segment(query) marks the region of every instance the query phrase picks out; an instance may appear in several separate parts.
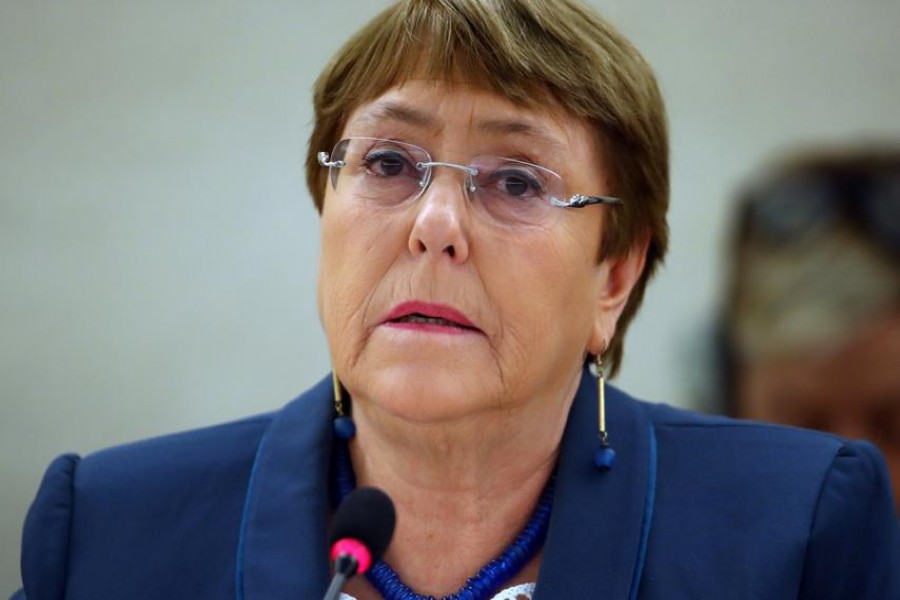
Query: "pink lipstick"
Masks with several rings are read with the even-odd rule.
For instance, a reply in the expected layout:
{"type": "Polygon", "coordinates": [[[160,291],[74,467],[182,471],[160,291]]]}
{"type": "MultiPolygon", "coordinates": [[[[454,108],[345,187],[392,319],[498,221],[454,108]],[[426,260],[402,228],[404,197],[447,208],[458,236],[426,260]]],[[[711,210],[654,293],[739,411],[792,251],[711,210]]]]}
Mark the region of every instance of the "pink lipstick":
{"type": "Polygon", "coordinates": [[[463,313],[446,305],[416,301],[410,301],[399,304],[391,309],[382,321],[383,325],[426,332],[457,334],[481,331],[463,313]]]}

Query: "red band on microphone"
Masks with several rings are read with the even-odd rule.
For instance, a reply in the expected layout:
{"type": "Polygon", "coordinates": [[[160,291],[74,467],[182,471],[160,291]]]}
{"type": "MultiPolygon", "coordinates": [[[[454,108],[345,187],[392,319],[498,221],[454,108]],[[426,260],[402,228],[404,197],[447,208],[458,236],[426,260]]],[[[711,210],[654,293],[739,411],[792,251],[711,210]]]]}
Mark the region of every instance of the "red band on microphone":
{"type": "Polygon", "coordinates": [[[357,573],[361,574],[368,570],[371,565],[371,554],[364,544],[358,540],[353,538],[344,538],[337,541],[332,545],[330,557],[333,562],[342,555],[348,555],[353,557],[356,561],[358,565],[357,573]]]}

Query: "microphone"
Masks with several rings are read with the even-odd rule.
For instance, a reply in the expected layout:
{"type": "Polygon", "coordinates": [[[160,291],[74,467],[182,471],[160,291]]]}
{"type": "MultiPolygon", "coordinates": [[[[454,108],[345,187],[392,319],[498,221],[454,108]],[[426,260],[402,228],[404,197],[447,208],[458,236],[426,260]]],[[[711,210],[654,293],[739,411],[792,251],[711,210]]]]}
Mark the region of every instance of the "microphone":
{"type": "Polygon", "coordinates": [[[359,488],[348,494],[338,508],[329,532],[330,557],[333,563],[335,573],[323,600],[336,600],[347,580],[358,573],[362,574],[373,564],[380,560],[388,546],[394,531],[396,516],[393,502],[382,490],[372,487],[359,488]]]}

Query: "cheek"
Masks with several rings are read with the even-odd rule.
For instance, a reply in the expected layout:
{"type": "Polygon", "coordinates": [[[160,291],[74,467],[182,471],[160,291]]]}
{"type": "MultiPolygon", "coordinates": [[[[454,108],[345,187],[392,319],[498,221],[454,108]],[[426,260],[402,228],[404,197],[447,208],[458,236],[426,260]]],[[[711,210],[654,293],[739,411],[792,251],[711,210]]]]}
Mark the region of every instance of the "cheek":
{"type": "Polygon", "coordinates": [[[565,229],[548,234],[546,242],[540,246],[540,250],[533,253],[531,261],[536,271],[535,276],[540,278],[540,287],[535,292],[544,296],[550,305],[548,308],[562,311],[561,317],[569,319],[575,318],[588,323],[592,320],[595,305],[599,291],[597,277],[598,267],[596,263],[597,241],[587,236],[587,227],[582,227],[575,229],[565,229]]]}
{"type": "Polygon", "coordinates": [[[371,220],[353,211],[341,210],[332,198],[327,198],[321,221],[321,242],[317,296],[319,313],[327,336],[331,344],[358,339],[364,332],[364,327],[369,300],[383,272],[384,246],[378,243],[377,234],[371,224],[371,220]]]}
{"type": "Polygon", "coordinates": [[[541,348],[558,353],[564,348],[580,353],[584,349],[594,314],[596,295],[596,270],[590,250],[585,250],[578,239],[559,229],[520,239],[518,244],[502,244],[492,252],[494,267],[492,271],[483,270],[483,278],[491,296],[498,302],[504,326],[504,334],[520,347],[516,359],[529,359],[525,355],[541,348]]]}

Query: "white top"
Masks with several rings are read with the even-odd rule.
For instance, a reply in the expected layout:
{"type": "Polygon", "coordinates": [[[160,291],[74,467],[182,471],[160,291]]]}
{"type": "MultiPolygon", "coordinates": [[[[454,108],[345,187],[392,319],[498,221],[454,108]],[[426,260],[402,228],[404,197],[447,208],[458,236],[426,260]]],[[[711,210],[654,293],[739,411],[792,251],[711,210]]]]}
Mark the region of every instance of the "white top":
{"type": "MultiPolygon", "coordinates": [[[[494,596],[491,600],[531,600],[533,596],[535,587],[535,583],[525,583],[508,588],[503,590],[494,596]]],[[[339,600],[357,600],[351,596],[342,593],[339,600]]]]}

